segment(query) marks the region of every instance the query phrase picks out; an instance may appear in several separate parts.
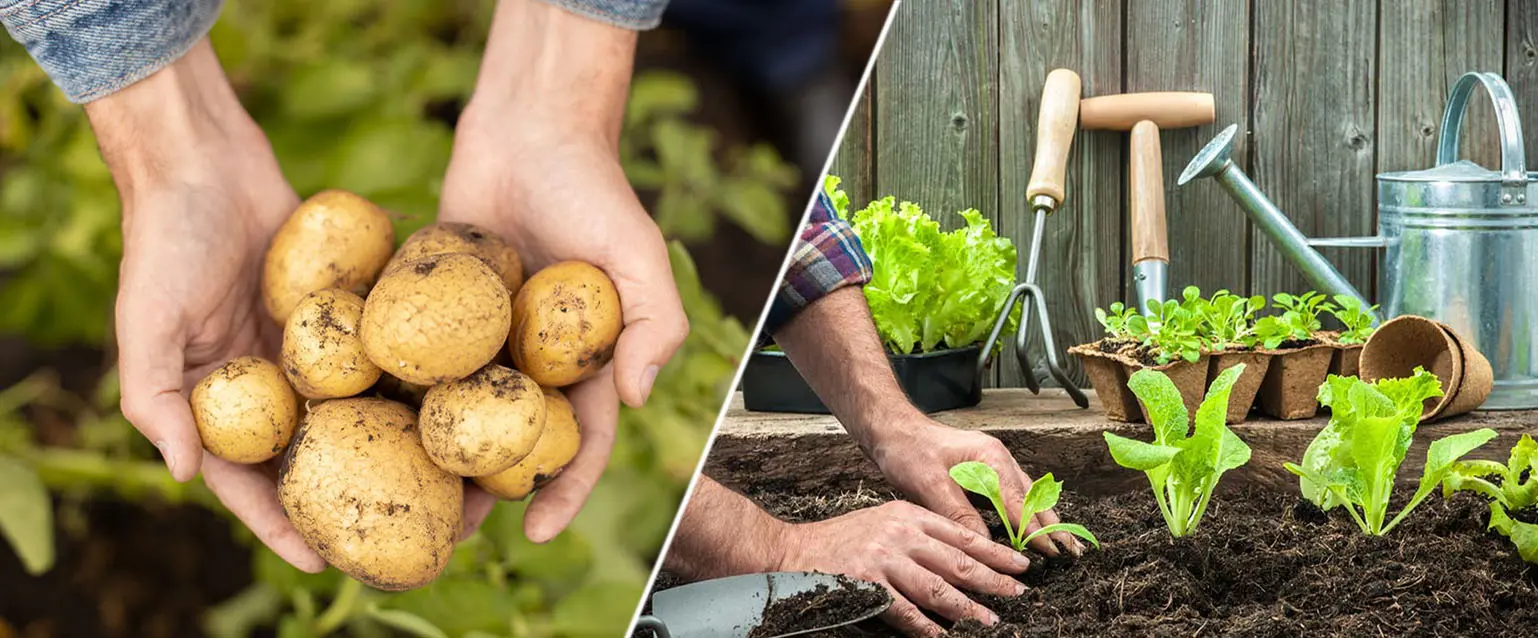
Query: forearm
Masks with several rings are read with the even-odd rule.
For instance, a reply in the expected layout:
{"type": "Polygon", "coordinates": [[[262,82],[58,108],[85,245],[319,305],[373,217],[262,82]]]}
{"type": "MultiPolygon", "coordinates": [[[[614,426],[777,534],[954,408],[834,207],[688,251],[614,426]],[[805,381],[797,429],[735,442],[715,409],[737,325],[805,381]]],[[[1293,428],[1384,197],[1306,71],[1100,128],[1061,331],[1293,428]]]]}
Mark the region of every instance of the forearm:
{"type": "Polygon", "coordinates": [[[150,188],[178,178],[178,168],[184,161],[254,144],[265,145],[265,137],[240,104],[206,38],[195,44],[184,56],[134,85],[85,105],[85,111],[95,133],[101,151],[123,199],[130,200],[137,188],[150,188]]]}
{"type": "Polygon", "coordinates": [[[595,137],[611,148],[617,148],[632,71],[636,32],[582,16],[537,0],[501,0],[497,6],[475,91],[460,126],[462,131],[515,123],[528,132],[544,132],[564,138],[575,135],[595,137]]]}
{"type": "Polygon", "coordinates": [[[912,404],[896,380],[879,337],[861,288],[847,285],[830,293],[805,308],[773,335],[775,339],[804,378],[867,454],[872,454],[878,436],[901,427],[922,415],[912,404]]]}
{"type": "Polygon", "coordinates": [[[789,526],[761,509],[745,497],[730,490],[706,476],[701,476],[675,533],[672,546],[664,562],[664,569],[686,580],[700,580],[740,574],[775,571],[783,554],[784,532],[789,526]]]}

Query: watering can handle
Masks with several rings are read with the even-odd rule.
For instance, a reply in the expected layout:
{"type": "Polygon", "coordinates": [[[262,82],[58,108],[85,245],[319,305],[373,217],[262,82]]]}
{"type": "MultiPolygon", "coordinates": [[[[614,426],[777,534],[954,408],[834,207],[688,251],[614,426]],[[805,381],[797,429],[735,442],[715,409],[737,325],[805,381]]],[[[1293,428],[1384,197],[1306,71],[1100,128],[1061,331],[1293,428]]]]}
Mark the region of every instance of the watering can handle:
{"type": "Polygon", "coordinates": [[[1520,119],[1510,87],[1498,74],[1484,72],[1470,72],[1461,76],[1454,84],[1450,92],[1441,125],[1436,164],[1440,166],[1457,161],[1462,124],[1471,93],[1477,84],[1483,84],[1494,105],[1501,142],[1502,204],[1513,204],[1525,202],[1527,175],[1520,119]]]}

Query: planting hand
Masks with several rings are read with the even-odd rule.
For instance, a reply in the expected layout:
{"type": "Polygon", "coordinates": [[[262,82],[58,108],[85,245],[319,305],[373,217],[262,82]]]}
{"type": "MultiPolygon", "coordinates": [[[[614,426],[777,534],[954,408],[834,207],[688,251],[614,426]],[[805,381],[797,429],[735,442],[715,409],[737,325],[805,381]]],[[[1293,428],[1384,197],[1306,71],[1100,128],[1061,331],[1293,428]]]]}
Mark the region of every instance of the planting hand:
{"type": "Polygon", "coordinates": [[[498,4],[475,96],[459,121],[452,160],[444,184],[439,220],[474,223],[499,233],[517,249],[529,273],[560,260],[577,259],[599,266],[614,282],[621,298],[624,324],[612,361],[598,376],[567,389],[583,433],[579,453],[562,474],[536,494],[527,511],[525,532],[530,540],[543,543],[556,535],[575,517],[606,466],[613,443],[620,399],[634,408],[645,403],[658,372],[688,335],[688,324],[677,293],[663,237],[640,204],[618,162],[618,143],[635,44],[635,33],[584,18],[536,0],[506,0],[498,4]]]}
{"type": "MultiPolygon", "coordinates": [[[[257,355],[276,361],[281,328],[269,319],[261,303],[260,282],[264,252],[272,236],[299,202],[282,175],[265,137],[239,104],[206,39],[173,64],[130,87],[86,105],[86,110],[123,202],[123,258],[115,312],[123,413],[161,452],[174,479],[185,482],[202,471],[206,485],[267,546],[296,567],[313,572],[326,568],[323,559],[307,546],[283,513],[276,494],[275,464],[239,465],[205,454],[185,395],[205,374],[236,356],[257,355]]],[[[477,524],[489,508],[489,497],[467,497],[466,520],[477,524]]]]}
{"type": "MultiPolygon", "coordinates": [[[[985,536],[989,533],[975,506],[969,502],[963,490],[950,478],[949,469],[956,464],[968,461],[978,461],[988,465],[998,472],[1002,497],[1012,521],[1019,521],[1024,498],[1033,481],[1021,468],[1001,441],[981,432],[958,430],[935,422],[918,414],[908,424],[891,424],[873,438],[868,452],[891,483],[921,505],[985,536]]],[[[1030,546],[1048,556],[1058,556],[1061,548],[1078,557],[1084,550],[1082,543],[1069,532],[1055,532],[1032,538],[1030,546]]],[[[1037,514],[1028,521],[1021,536],[1029,535],[1044,526],[1056,524],[1061,521],[1052,509],[1037,514]]]]}

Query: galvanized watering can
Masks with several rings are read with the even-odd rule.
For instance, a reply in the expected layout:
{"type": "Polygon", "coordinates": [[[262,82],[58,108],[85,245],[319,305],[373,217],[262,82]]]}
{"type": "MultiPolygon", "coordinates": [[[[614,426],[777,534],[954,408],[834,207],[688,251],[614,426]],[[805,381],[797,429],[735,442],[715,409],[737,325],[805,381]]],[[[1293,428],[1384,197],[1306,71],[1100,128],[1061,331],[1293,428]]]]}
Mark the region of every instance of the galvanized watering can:
{"type": "Polygon", "coordinates": [[[1492,365],[1495,385],[1482,409],[1538,408],[1538,206],[1538,174],[1526,171],[1520,120],[1510,88],[1498,74],[1473,72],[1462,75],[1452,87],[1441,124],[1436,165],[1426,170],[1377,174],[1378,236],[1359,238],[1308,239],[1302,235],[1229,158],[1235,127],[1225,129],[1192,159],[1178,181],[1181,185],[1200,177],[1215,176],[1259,227],[1321,292],[1365,298],[1312,246],[1383,248],[1377,285],[1383,316],[1420,315],[1444,322],[1471,340],[1492,365]],[[1457,158],[1460,132],[1470,94],[1482,84],[1494,102],[1501,143],[1501,170],[1496,172],[1457,158]]]}

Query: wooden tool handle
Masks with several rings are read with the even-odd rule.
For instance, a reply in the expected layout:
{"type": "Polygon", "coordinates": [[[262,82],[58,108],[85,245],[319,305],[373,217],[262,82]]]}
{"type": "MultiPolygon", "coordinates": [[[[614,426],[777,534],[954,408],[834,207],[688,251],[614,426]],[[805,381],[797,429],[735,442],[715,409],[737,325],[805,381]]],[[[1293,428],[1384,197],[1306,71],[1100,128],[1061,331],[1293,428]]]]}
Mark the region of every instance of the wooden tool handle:
{"type": "Polygon", "coordinates": [[[1190,92],[1146,92],[1103,96],[1083,99],[1080,104],[1079,123],[1084,129],[1128,130],[1141,121],[1150,121],[1162,129],[1189,127],[1213,122],[1215,117],[1215,105],[1212,93],[1190,92]]]}
{"type": "Polygon", "coordinates": [[[1148,260],[1169,261],[1162,168],[1162,157],[1158,126],[1146,119],[1133,126],[1130,134],[1129,199],[1133,265],[1148,260]]]}
{"type": "Polygon", "coordinates": [[[1033,167],[1027,189],[1027,201],[1033,201],[1039,196],[1047,196],[1053,201],[1053,210],[1064,198],[1066,165],[1078,119],[1081,82],[1079,75],[1069,69],[1056,69],[1048,74],[1042,94],[1036,133],[1037,142],[1033,167]]]}

